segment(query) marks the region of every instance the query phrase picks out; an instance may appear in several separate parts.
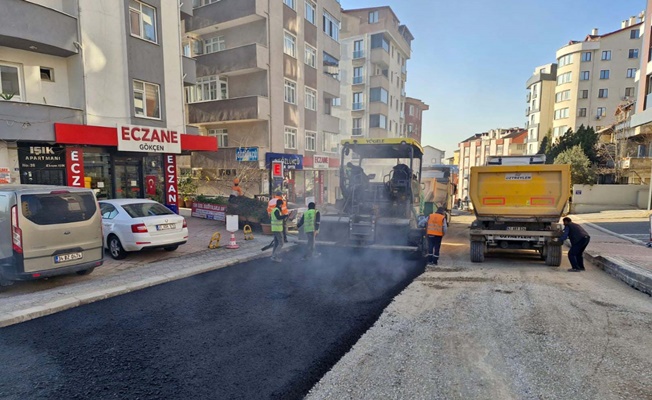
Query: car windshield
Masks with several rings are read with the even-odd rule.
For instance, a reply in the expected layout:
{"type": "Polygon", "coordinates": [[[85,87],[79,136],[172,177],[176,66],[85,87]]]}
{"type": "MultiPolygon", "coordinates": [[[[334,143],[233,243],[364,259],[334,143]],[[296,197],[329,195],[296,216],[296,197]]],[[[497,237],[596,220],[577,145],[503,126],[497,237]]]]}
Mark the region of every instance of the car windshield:
{"type": "Polygon", "coordinates": [[[45,194],[25,194],[21,196],[21,209],[24,216],[33,223],[40,225],[48,225],[70,223],[89,220],[95,213],[97,208],[95,198],[91,193],[49,193],[45,194]]]}
{"type": "Polygon", "coordinates": [[[174,213],[164,206],[158,203],[143,202],[143,203],[122,204],[122,207],[127,213],[130,217],[135,218],[139,218],[152,216],[169,215],[174,213]]]}

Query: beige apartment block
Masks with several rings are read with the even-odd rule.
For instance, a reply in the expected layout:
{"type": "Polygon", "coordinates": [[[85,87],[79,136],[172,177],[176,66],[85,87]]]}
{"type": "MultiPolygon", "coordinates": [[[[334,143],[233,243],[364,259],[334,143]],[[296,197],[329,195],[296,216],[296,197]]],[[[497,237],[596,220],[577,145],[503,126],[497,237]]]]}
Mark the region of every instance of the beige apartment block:
{"type": "Polygon", "coordinates": [[[642,47],[640,32],[642,27],[641,18],[632,17],[623,21],[619,30],[602,35],[595,29],[582,41],[572,41],[557,51],[557,81],[553,119],[553,139],[563,134],[569,129],[577,130],[581,125],[594,127],[598,131],[615,122],[615,111],[619,105],[634,99],[636,90],[635,77],[641,61],[642,47]]]}
{"type": "Polygon", "coordinates": [[[528,80],[526,84],[527,92],[526,100],[527,104],[526,113],[527,121],[525,126],[528,131],[527,144],[527,154],[536,154],[539,150],[542,139],[550,132],[552,132],[552,123],[553,119],[557,70],[557,64],[552,63],[540,66],[536,68],[533,74],[528,80]]]}
{"type": "Polygon", "coordinates": [[[407,78],[407,61],[411,56],[411,43],[414,38],[407,27],[401,24],[398,18],[389,6],[371,8],[343,10],[342,17],[341,103],[336,112],[343,121],[345,135],[351,137],[388,138],[405,136],[405,85],[407,78]]]}
{"type": "Polygon", "coordinates": [[[217,136],[220,149],[215,155],[193,157],[193,168],[217,174],[217,179],[231,180],[233,174],[240,176],[239,171],[255,168],[261,171],[259,182],[247,182],[246,193],[267,193],[269,187],[266,172],[270,158],[288,160],[286,193],[290,201],[300,203],[313,196],[318,203],[334,201],[336,183],[335,174],[339,160],[337,153],[340,136],[340,120],[332,114],[332,106],[340,96],[340,34],[341,8],[338,0],[287,0],[270,2],[266,0],[196,0],[193,16],[185,25],[184,50],[197,61],[197,86],[185,88],[189,123],[199,128],[201,134],[217,136]],[[236,162],[237,148],[257,148],[258,161],[236,162]],[[303,168],[291,170],[301,158],[303,168]]]}

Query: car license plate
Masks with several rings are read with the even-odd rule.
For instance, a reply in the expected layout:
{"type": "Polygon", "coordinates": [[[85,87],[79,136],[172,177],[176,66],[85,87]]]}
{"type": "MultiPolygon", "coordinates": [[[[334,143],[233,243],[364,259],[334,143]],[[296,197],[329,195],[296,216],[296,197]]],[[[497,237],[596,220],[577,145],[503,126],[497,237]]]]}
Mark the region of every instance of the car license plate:
{"type": "Polygon", "coordinates": [[[76,252],[78,253],[73,253],[65,254],[54,256],[54,259],[55,263],[60,263],[69,261],[78,260],[83,258],[83,253],[81,252],[76,252]]]}
{"type": "Polygon", "coordinates": [[[176,224],[161,224],[156,226],[158,231],[163,230],[169,230],[174,229],[176,228],[176,224]]]}

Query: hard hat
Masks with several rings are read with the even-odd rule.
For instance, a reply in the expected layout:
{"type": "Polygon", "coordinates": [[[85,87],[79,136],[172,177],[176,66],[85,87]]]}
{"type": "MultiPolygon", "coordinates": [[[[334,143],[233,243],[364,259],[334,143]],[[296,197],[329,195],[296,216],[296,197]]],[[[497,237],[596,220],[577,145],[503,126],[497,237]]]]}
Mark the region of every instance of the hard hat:
{"type": "Polygon", "coordinates": [[[236,177],[233,181],[234,184],[239,184],[240,182],[241,181],[237,178],[236,177]]]}

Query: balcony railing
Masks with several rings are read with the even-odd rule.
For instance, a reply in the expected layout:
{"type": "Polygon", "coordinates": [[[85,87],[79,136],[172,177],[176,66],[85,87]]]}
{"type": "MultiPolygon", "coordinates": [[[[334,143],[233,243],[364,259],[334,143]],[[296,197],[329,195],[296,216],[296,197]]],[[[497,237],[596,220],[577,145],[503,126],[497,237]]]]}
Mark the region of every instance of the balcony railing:
{"type": "Polygon", "coordinates": [[[362,76],[354,76],[353,79],[353,84],[356,85],[362,84],[364,81],[364,77],[362,76]]]}
{"type": "Polygon", "coordinates": [[[352,108],[354,110],[363,110],[364,108],[364,104],[363,102],[359,102],[357,103],[353,103],[352,108]]]}
{"type": "Polygon", "coordinates": [[[352,136],[362,136],[363,134],[363,128],[352,128],[352,136]]]}
{"type": "Polygon", "coordinates": [[[363,58],[365,57],[364,52],[363,50],[353,51],[353,59],[358,59],[363,58]]]}

